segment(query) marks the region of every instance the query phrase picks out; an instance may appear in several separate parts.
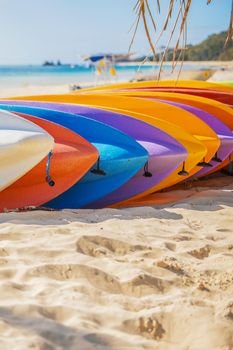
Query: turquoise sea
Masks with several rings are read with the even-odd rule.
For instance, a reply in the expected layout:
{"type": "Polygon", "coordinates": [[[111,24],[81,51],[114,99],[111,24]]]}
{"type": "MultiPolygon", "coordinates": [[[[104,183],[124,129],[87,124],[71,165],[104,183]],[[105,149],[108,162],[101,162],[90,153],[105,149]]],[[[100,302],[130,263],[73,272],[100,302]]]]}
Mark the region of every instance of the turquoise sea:
{"type": "MultiPolygon", "coordinates": [[[[95,69],[94,67],[90,67],[83,65],[69,66],[71,65],[51,66],[28,65],[8,66],[0,66],[0,87],[22,87],[30,85],[52,85],[73,84],[90,83],[96,80],[95,69]]],[[[135,65],[128,66],[116,65],[117,75],[116,80],[120,80],[125,79],[129,80],[134,78],[136,74],[140,74],[138,71],[148,74],[159,70],[159,66],[153,66],[145,65],[141,66],[135,65]]],[[[169,70],[170,66],[164,66],[163,70],[169,70]]],[[[192,69],[200,69],[200,67],[192,66],[192,69]]],[[[110,77],[104,77],[104,76],[99,79],[110,79],[110,77]]],[[[191,68],[184,66],[184,69],[191,68]]]]}

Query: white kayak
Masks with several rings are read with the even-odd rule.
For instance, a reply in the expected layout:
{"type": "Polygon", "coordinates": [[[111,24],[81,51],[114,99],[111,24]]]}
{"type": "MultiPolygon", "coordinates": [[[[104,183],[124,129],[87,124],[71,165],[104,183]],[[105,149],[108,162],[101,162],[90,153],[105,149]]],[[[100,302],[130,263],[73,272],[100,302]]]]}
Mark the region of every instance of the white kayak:
{"type": "MultiPolygon", "coordinates": [[[[31,122],[20,117],[12,113],[4,111],[0,111],[0,190],[2,190],[10,185],[22,176],[29,171],[43,159],[47,156],[49,152],[53,149],[54,143],[53,137],[40,127],[31,122]]],[[[46,168],[45,170],[45,178],[46,176],[46,168]]]]}

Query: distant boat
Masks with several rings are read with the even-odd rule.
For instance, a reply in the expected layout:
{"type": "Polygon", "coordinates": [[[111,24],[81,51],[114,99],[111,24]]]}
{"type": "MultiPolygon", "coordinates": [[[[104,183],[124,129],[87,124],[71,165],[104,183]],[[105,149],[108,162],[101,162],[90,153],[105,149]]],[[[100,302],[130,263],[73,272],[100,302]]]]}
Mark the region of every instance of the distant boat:
{"type": "Polygon", "coordinates": [[[52,61],[46,61],[41,65],[44,66],[55,66],[55,63],[52,61]]]}
{"type": "Polygon", "coordinates": [[[55,63],[52,61],[47,61],[47,60],[41,65],[44,66],[61,66],[62,64],[60,60],[56,60],[58,61],[55,63]]]}
{"type": "Polygon", "coordinates": [[[120,54],[110,54],[105,53],[101,54],[87,56],[84,56],[84,60],[87,61],[93,62],[94,63],[99,61],[103,59],[106,59],[112,62],[128,62],[130,58],[133,54],[134,53],[120,54]]]}

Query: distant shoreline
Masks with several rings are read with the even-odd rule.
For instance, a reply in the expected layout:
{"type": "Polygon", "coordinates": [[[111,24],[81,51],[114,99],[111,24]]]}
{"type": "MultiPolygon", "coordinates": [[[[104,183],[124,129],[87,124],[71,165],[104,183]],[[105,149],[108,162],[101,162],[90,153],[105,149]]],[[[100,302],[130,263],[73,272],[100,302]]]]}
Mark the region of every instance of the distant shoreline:
{"type": "MultiPolygon", "coordinates": [[[[233,60],[231,61],[184,61],[184,65],[197,66],[209,66],[222,67],[220,66],[226,67],[233,68],[233,60]]],[[[156,66],[160,66],[160,62],[147,62],[143,63],[143,61],[132,61],[128,62],[116,62],[115,65],[118,66],[124,67],[139,66],[147,66],[151,67],[156,66]]],[[[71,65],[71,64],[52,65],[50,66],[43,66],[43,64],[36,63],[34,64],[30,63],[26,64],[10,64],[4,63],[6,64],[0,64],[0,67],[52,67],[59,67],[68,66],[68,67],[72,66],[76,66],[76,64],[71,65]]],[[[163,65],[168,65],[168,66],[172,65],[172,61],[164,61],[163,65]]],[[[78,64],[77,66],[83,66],[79,64],[78,64]]],[[[179,62],[178,65],[180,64],[179,62]]]]}
{"type": "MultiPolygon", "coordinates": [[[[207,66],[222,67],[233,68],[233,60],[231,61],[184,61],[184,65],[189,65],[194,66],[198,65],[203,66],[207,66]]],[[[120,66],[133,66],[137,65],[150,66],[159,66],[160,64],[160,62],[147,62],[143,64],[141,62],[135,61],[131,61],[133,62],[126,62],[118,63],[115,65],[120,66]]],[[[172,63],[172,61],[164,61],[163,65],[171,65],[172,63]]]]}
{"type": "MultiPolygon", "coordinates": [[[[82,80],[82,76],[71,77],[69,82],[63,83],[53,83],[50,79],[45,83],[42,84],[28,81],[24,82],[19,85],[20,78],[11,76],[12,83],[16,82],[12,86],[8,86],[5,84],[0,84],[0,97],[4,98],[12,96],[20,96],[46,94],[61,94],[71,92],[71,86],[76,85],[82,88],[87,88],[96,86],[117,83],[125,83],[130,81],[131,79],[122,73],[116,79],[112,79],[107,81],[105,79],[99,80],[95,80],[95,77],[93,73],[93,80],[87,81],[82,80]]],[[[186,65],[186,69],[182,71],[179,78],[182,80],[207,80],[212,81],[233,80],[233,61],[188,61],[184,63],[186,65]],[[199,66],[199,69],[195,69],[195,66],[199,66]]],[[[136,72],[133,79],[139,81],[152,80],[157,80],[158,70],[157,68],[157,75],[153,72],[136,72]]],[[[178,77],[178,70],[172,73],[169,71],[164,70],[161,76],[161,80],[176,80],[178,77]]],[[[139,66],[139,62],[129,62],[120,65],[125,66],[139,66]]],[[[149,67],[157,66],[159,65],[152,62],[145,64],[149,67]]],[[[170,65],[172,62],[165,62],[166,65],[170,65]]]]}

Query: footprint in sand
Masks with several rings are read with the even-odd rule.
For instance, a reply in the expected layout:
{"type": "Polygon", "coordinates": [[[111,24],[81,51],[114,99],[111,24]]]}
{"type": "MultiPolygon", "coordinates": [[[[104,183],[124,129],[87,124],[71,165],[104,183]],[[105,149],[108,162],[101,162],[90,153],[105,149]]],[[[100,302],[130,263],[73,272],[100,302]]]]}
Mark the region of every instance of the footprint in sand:
{"type": "Polygon", "coordinates": [[[128,281],[121,284],[122,292],[127,295],[135,297],[142,297],[147,295],[156,294],[160,294],[165,292],[168,291],[173,283],[173,280],[164,278],[157,277],[149,274],[143,273],[141,274],[136,276],[128,281]]]}
{"type": "Polygon", "coordinates": [[[121,292],[121,285],[119,281],[114,277],[112,275],[94,267],[80,264],[53,264],[46,264],[28,269],[25,275],[24,279],[39,278],[48,278],[66,283],[68,279],[69,280],[85,280],[89,282],[92,286],[98,289],[105,291],[109,293],[117,294],[121,292]]]}
{"type": "Polygon", "coordinates": [[[121,256],[129,254],[138,251],[147,250],[152,249],[142,245],[132,245],[126,242],[105,237],[99,236],[83,236],[76,242],[76,248],[77,252],[87,255],[95,257],[103,255],[110,255],[115,254],[113,255],[121,256]]]}

